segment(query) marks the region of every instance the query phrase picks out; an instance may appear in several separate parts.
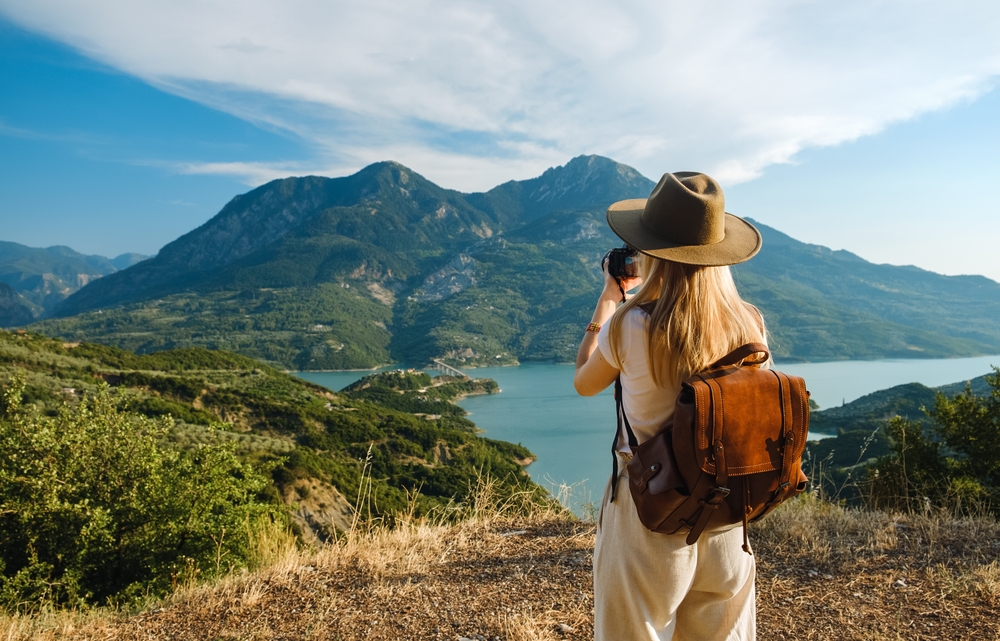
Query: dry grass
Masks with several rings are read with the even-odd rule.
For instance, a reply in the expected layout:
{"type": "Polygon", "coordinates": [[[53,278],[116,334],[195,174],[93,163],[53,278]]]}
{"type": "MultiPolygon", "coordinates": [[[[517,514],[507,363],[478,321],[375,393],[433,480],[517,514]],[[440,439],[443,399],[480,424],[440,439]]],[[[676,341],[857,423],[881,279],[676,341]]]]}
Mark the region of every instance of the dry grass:
{"type": "Polygon", "coordinates": [[[945,515],[897,515],[844,509],[806,497],[783,507],[754,530],[758,560],[758,620],[763,639],[838,639],[863,640],[916,639],[956,639],[987,640],[1000,639],[1000,564],[1000,524],[988,519],[955,519],[945,515]]]}
{"type": "MultiPolygon", "coordinates": [[[[460,524],[408,520],[391,531],[371,523],[332,545],[309,551],[297,550],[277,534],[260,541],[260,556],[266,570],[229,577],[210,586],[185,587],[165,601],[134,615],[104,611],[0,619],[0,641],[28,639],[332,639],[502,639],[506,641],[545,641],[592,638],[591,554],[594,532],[591,523],[571,520],[557,510],[537,507],[520,517],[524,503],[499,501],[487,491],[462,509],[460,524]]],[[[900,639],[1000,639],[997,619],[1000,606],[1000,524],[986,520],[956,520],[941,516],[904,516],[852,511],[805,497],[784,506],[751,532],[758,560],[758,618],[760,639],[822,639],[880,641],[900,639]]]]}

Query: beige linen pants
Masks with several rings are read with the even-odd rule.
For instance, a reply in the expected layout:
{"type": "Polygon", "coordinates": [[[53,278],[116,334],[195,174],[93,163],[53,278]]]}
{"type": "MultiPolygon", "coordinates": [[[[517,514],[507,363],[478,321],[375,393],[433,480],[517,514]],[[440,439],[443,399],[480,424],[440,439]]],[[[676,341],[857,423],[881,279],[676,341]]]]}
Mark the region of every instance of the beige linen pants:
{"type": "Polygon", "coordinates": [[[595,616],[595,641],[752,641],[756,638],[755,583],[755,559],[742,550],[742,533],[740,528],[703,533],[695,545],[687,546],[685,534],[667,535],[648,531],[638,519],[623,470],[618,479],[609,480],[599,512],[594,562],[595,616]],[[619,483],[614,504],[609,502],[612,480],[619,483]]]}

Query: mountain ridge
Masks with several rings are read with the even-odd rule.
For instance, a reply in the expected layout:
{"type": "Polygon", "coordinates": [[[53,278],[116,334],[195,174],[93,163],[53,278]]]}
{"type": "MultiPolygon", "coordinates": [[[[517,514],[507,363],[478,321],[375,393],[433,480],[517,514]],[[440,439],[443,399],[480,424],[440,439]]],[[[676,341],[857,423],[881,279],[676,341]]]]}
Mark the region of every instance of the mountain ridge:
{"type": "Polygon", "coordinates": [[[31,312],[30,320],[16,323],[0,321],[0,326],[12,326],[26,323],[49,312],[67,297],[89,283],[106,275],[129,268],[148,257],[135,253],[125,253],[113,258],[96,255],[85,255],[66,246],[58,245],[42,248],[35,248],[8,241],[0,241],[0,281],[9,286],[21,297],[21,301],[31,312]]]}
{"type": "MultiPolygon", "coordinates": [[[[642,178],[635,170],[598,156],[580,156],[567,163],[565,176],[552,167],[537,178],[526,181],[510,181],[483,193],[465,194],[437,186],[416,172],[394,161],[384,161],[372,164],[349,176],[334,178],[312,176],[274,180],[234,198],[212,219],[168,244],[140,269],[109,279],[67,299],[54,315],[62,317],[106,306],[108,299],[117,302],[136,300],[136,288],[150,288],[155,292],[181,270],[185,274],[195,274],[225,267],[273,244],[327,211],[369,205],[374,215],[387,197],[399,197],[392,191],[399,188],[404,202],[392,204],[406,208],[406,199],[433,203],[434,218],[458,220],[459,240],[470,242],[490,237],[518,217],[497,204],[502,201],[517,201],[520,211],[537,211],[539,199],[562,204],[582,202],[567,177],[575,176],[586,184],[594,174],[619,174],[625,177],[624,184],[602,190],[612,197],[624,188],[651,189],[652,182],[642,178]],[[307,203],[297,202],[294,209],[275,205],[277,191],[285,200],[298,196],[308,198],[307,203]],[[252,224],[254,234],[239,233],[252,224]],[[469,200],[484,205],[484,210],[477,209],[469,200]],[[529,185],[531,193],[524,193],[521,184],[529,185]],[[413,200],[411,190],[419,197],[413,200]]],[[[370,235],[372,230],[356,224],[345,235],[370,235]]],[[[383,234],[394,230],[381,227],[378,231],[383,234]]],[[[339,220],[338,228],[352,225],[339,220]]]]}
{"type": "MultiPolygon", "coordinates": [[[[445,189],[398,163],[386,160],[344,178],[289,178],[273,181],[232,199],[216,217],[167,245],[155,258],[92,283],[67,299],[52,320],[38,324],[39,331],[71,338],[104,341],[139,352],[190,345],[232,350],[291,369],[332,369],[374,366],[392,361],[422,364],[441,357],[456,365],[514,364],[524,360],[573,361],[580,327],[585,326],[601,283],[599,256],[620,242],[606,226],[604,212],[609,201],[647,195],[654,184],[633,169],[601,156],[580,156],[527,181],[509,181],[486,192],[467,194],[445,189]]],[[[973,355],[1000,352],[1000,330],[992,320],[1000,315],[1000,284],[982,279],[943,276],[915,268],[874,265],[853,254],[803,243],[758,222],[765,243],[757,258],[733,268],[744,296],[763,310],[771,328],[773,353],[786,361],[973,355]]]]}
{"type": "MultiPolygon", "coordinates": [[[[907,357],[934,350],[934,342],[946,344],[954,340],[977,345],[981,354],[995,353],[1000,347],[995,319],[1000,310],[1000,284],[983,277],[946,276],[911,266],[876,265],[846,250],[832,250],[823,246],[803,243],[765,224],[750,219],[761,231],[764,242],[761,252],[752,260],[733,267],[745,297],[760,305],[765,300],[772,319],[776,315],[780,321],[809,308],[810,301],[816,296],[839,302],[847,316],[826,319],[827,327],[846,318],[858,326],[870,324],[877,318],[907,335],[907,342],[886,353],[892,357],[907,357]],[[782,303],[771,296],[774,291],[795,297],[782,303]]],[[[824,344],[823,332],[810,331],[808,323],[802,323],[800,332],[778,332],[778,339],[796,343],[813,342],[815,349],[824,344]]],[[[837,359],[835,349],[823,352],[828,359],[837,359]]],[[[811,310],[816,318],[822,318],[821,312],[811,310]]]]}

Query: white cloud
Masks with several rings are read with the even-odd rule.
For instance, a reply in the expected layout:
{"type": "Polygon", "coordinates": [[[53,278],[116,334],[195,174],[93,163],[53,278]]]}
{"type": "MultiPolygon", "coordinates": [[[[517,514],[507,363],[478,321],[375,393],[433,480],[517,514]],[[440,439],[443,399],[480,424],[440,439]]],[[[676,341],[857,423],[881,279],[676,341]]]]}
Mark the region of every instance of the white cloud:
{"type": "Polygon", "coordinates": [[[163,88],[257,122],[287,129],[315,143],[322,160],[313,166],[246,163],[185,165],[185,172],[233,173],[253,182],[291,171],[351,170],[373,160],[394,158],[446,186],[468,190],[487,188],[505,179],[531,176],[578,153],[602,153],[633,165],[651,177],[668,170],[700,168],[730,184],[755,178],[766,166],[790,161],[802,148],[836,144],[879,131],[888,125],[977,96],[991,88],[1000,66],[1000,3],[989,2],[763,0],[683,2],[672,0],[570,0],[486,2],[339,0],[171,0],[0,0],[0,11],[18,24],[68,43],[92,57],[163,88]]]}
{"type": "MultiPolygon", "coordinates": [[[[316,171],[310,171],[309,166],[296,163],[231,162],[188,162],[165,164],[181,174],[213,175],[232,176],[242,179],[248,186],[256,186],[276,179],[283,178],[293,175],[308,175],[312,174],[327,175],[339,175],[338,172],[316,171]]],[[[154,163],[162,166],[166,163],[154,163]]]]}

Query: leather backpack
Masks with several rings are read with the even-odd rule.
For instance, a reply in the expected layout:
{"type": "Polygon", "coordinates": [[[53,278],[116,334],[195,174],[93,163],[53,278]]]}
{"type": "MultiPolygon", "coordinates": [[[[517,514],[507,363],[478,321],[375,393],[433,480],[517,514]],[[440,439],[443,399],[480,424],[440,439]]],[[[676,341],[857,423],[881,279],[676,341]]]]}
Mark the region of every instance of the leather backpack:
{"type": "MultiPolygon", "coordinates": [[[[702,372],[684,380],[671,418],[652,438],[639,445],[623,409],[620,378],[616,383],[616,399],[620,426],[624,424],[633,456],[627,466],[629,487],[640,520],[649,530],[669,534],[688,532],[686,544],[694,544],[705,529],[743,522],[744,533],[743,549],[752,555],[747,538],[747,523],[762,518],[783,501],[804,491],[808,481],[801,469],[801,457],[805,446],[809,417],[808,392],[802,378],[758,367],[770,358],[766,345],[752,342],[733,351],[702,372]]],[[[617,450],[618,432],[612,452],[617,450]]],[[[617,455],[614,476],[617,480],[617,455]]]]}

